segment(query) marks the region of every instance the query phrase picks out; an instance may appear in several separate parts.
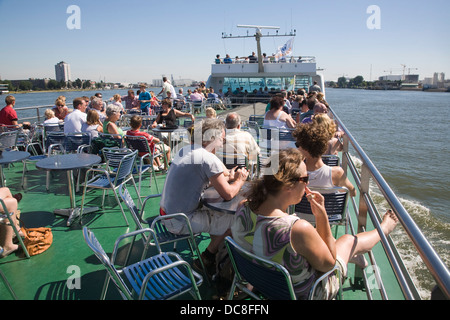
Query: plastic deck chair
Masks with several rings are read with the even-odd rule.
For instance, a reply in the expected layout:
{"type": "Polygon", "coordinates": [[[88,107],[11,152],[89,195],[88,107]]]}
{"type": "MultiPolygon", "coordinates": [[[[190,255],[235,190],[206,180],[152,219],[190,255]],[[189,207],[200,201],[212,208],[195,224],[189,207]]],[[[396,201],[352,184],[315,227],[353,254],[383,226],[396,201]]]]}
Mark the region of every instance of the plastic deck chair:
{"type": "Polygon", "coordinates": [[[324,163],[325,164],[329,166],[340,166],[340,158],[336,155],[322,155],[322,160],[324,163]]]}
{"type": "Polygon", "coordinates": [[[76,152],[79,153],[84,149],[85,149],[89,148],[91,141],[91,137],[88,133],[84,132],[80,133],[68,133],[65,135],[65,139],[63,143],[64,152],[67,153],[72,153],[76,152]]]}
{"type": "Polygon", "coordinates": [[[123,184],[125,184],[129,181],[131,181],[139,198],[139,193],[132,174],[132,171],[137,154],[137,151],[132,152],[131,150],[127,149],[104,148],[103,151],[107,161],[108,170],[104,168],[90,168],[86,173],[81,205],[80,216],[80,223],[82,223],[83,208],[86,194],[88,188],[95,189],[103,189],[102,207],[104,207],[105,194],[107,190],[112,190],[120,209],[128,227],[129,224],[119,198],[116,190],[123,184]],[[88,178],[91,173],[98,173],[90,179],[88,178]]]}
{"type": "Polygon", "coordinates": [[[20,237],[19,231],[16,227],[15,223],[13,222],[12,217],[13,213],[12,212],[8,212],[8,210],[3,200],[4,199],[0,199],[0,205],[2,206],[4,214],[0,214],[0,223],[5,224],[7,220],[9,223],[8,225],[13,228],[14,233],[24,253],[27,258],[30,258],[30,256],[23,241],[21,235],[20,237]]]}
{"type": "Polygon", "coordinates": [[[144,217],[146,202],[151,199],[161,197],[161,194],[150,195],[144,199],[141,210],[139,211],[125,186],[121,186],[119,189],[119,193],[122,199],[130,211],[138,229],[144,229],[143,225],[149,226],[155,233],[155,240],[160,245],[173,243],[174,245],[173,250],[176,251],[176,246],[177,242],[187,240],[189,245],[193,259],[196,255],[200,262],[205,276],[208,282],[209,282],[207,273],[196,242],[195,238],[202,235],[199,233],[194,234],[191,227],[190,222],[186,215],[183,213],[178,213],[166,215],[160,215],[153,219],[144,217]],[[167,230],[163,222],[163,221],[172,218],[177,218],[184,219],[190,233],[181,235],[174,234],[167,230]]]}
{"type": "Polygon", "coordinates": [[[61,124],[57,123],[58,124],[47,124],[43,125],[43,131],[42,146],[42,150],[46,150],[48,149],[48,145],[46,141],[47,139],[48,134],[51,132],[64,132],[64,125],[62,122],[61,124]]]}
{"type": "MultiPolygon", "coordinates": [[[[320,188],[310,187],[311,191],[316,191],[320,193],[324,196],[325,207],[330,225],[344,225],[346,229],[345,228],[347,234],[349,221],[348,216],[348,210],[349,190],[345,187],[320,188]]],[[[308,221],[314,225],[315,223],[315,218],[311,210],[310,204],[305,195],[304,195],[300,203],[295,205],[295,213],[300,217],[308,221]]]]}
{"type": "Polygon", "coordinates": [[[154,235],[153,229],[143,229],[128,233],[121,236],[116,240],[111,258],[105,252],[92,231],[85,227],[83,227],[83,235],[86,243],[105,267],[108,273],[107,273],[101,296],[102,301],[105,299],[110,279],[112,280],[121,296],[124,300],[165,300],[172,299],[180,295],[188,292],[196,299],[202,300],[198,288],[203,282],[202,276],[192,270],[189,264],[181,258],[178,254],[169,252],[162,252],[158,244],[156,244],[158,253],[150,258],[146,258],[149,241],[154,235]],[[139,262],[119,268],[116,267],[116,259],[121,241],[131,237],[135,237],[146,232],[150,233],[139,262]]]}
{"type": "Polygon", "coordinates": [[[0,134],[0,148],[8,150],[15,149],[16,147],[18,135],[19,131],[17,130],[15,131],[9,131],[1,133],[0,134]]]}
{"type": "Polygon", "coordinates": [[[137,161],[133,173],[139,175],[138,185],[140,193],[141,187],[142,174],[147,171],[151,171],[150,178],[150,188],[151,186],[151,182],[152,176],[156,187],[156,193],[159,193],[156,177],[155,171],[153,167],[153,160],[158,157],[163,156],[165,164],[168,168],[168,162],[165,150],[163,144],[163,152],[152,152],[146,138],[142,136],[135,136],[125,135],[124,138],[127,147],[132,150],[136,150],[140,153],[144,153],[144,156],[139,157],[139,161],[137,161]],[[149,164],[145,164],[143,160],[148,159],[149,164]]]}
{"type": "MultiPolygon", "coordinates": [[[[246,287],[247,283],[251,284],[254,288],[260,292],[265,298],[273,300],[297,300],[294,290],[291,277],[285,267],[277,263],[257,256],[240,247],[231,237],[226,237],[225,242],[235,273],[228,299],[232,301],[236,287],[245,292],[253,298],[258,300],[262,299],[246,287]]],[[[312,300],[317,286],[331,274],[336,272],[340,282],[339,268],[336,266],[316,280],[309,294],[309,299],[312,300]]]]}
{"type": "Polygon", "coordinates": [[[263,126],[264,120],[265,115],[250,115],[248,120],[251,121],[258,122],[256,123],[260,126],[263,126]]]}

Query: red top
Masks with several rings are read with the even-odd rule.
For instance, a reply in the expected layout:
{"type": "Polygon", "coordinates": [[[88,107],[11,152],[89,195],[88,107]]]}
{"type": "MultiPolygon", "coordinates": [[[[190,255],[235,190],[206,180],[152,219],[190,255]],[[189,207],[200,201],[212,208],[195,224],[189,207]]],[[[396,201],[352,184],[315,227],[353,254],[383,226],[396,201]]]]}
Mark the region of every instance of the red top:
{"type": "MultiPolygon", "coordinates": [[[[154,152],[155,144],[153,141],[154,137],[148,133],[135,130],[128,130],[127,133],[127,135],[134,136],[142,136],[146,138],[147,140],[151,151],[154,152]]],[[[139,156],[142,156],[146,153],[140,152],[139,151],[139,156]]]]}
{"type": "Polygon", "coordinates": [[[18,117],[16,112],[11,105],[6,105],[0,112],[0,124],[7,125],[13,125],[12,121],[18,121],[18,117]]]}

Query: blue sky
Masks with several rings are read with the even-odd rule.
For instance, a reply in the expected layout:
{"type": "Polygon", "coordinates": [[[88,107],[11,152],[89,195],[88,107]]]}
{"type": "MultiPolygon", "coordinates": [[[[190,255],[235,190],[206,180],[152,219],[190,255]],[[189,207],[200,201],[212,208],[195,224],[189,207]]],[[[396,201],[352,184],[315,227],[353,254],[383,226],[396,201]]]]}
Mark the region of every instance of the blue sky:
{"type": "MultiPolygon", "coordinates": [[[[450,78],[450,0],[369,0],[268,1],[264,0],[254,1],[195,1],[177,0],[155,1],[131,0],[50,0],[27,1],[21,0],[0,0],[0,29],[2,33],[0,56],[0,79],[55,78],[54,65],[60,61],[67,61],[71,66],[72,78],[121,82],[149,82],[164,75],[173,75],[174,79],[184,78],[206,80],[210,72],[210,66],[216,54],[236,56],[246,56],[257,49],[255,39],[221,39],[222,32],[244,35],[247,30],[236,28],[238,24],[279,26],[281,34],[295,29],[297,33],[294,44],[294,55],[315,56],[319,67],[323,68],[326,80],[334,80],[343,75],[353,77],[360,75],[369,80],[372,67],[372,79],[388,74],[388,70],[398,74],[402,72],[402,63],[420,74],[420,78],[431,77],[434,72],[446,72],[446,78],[450,78]],[[371,30],[367,28],[366,22],[370,16],[366,11],[371,4],[380,7],[380,30],[371,30]],[[77,5],[80,9],[80,29],[68,30],[66,22],[72,14],[65,13],[70,5],[77,5]]],[[[273,54],[289,37],[263,38],[262,51],[273,54]]]]}

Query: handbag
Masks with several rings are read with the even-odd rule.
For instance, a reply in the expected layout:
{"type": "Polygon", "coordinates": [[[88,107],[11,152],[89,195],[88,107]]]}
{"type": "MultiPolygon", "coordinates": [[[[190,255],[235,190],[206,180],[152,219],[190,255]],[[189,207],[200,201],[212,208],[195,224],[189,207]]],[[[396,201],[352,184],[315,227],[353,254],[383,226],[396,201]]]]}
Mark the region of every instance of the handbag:
{"type": "Polygon", "coordinates": [[[44,227],[34,228],[28,228],[22,227],[21,230],[24,236],[23,242],[30,256],[36,255],[41,253],[47,250],[51,245],[53,241],[53,236],[51,228],[44,227]]]}

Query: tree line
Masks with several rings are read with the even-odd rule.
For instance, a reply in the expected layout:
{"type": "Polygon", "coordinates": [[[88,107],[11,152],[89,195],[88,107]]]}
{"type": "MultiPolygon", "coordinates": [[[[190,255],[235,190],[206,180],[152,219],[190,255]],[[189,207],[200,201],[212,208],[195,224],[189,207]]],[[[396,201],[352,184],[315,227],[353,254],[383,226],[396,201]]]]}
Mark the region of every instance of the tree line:
{"type": "Polygon", "coordinates": [[[337,82],[331,81],[330,81],[328,85],[329,87],[342,88],[365,88],[371,86],[373,86],[374,82],[366,81],[364,80],[363,76],[358,76],[349,79],[343,76],[338,78],[337,82]]]}
{"type": "MultiPolygon", "coordinates": [[[[91,89],[91,80],[82,80],[78,78],[74,81],[70,81],[66,82],[62,81],[57,81],[53,79],[40,79],[18,80],[0,80],[0,84],[8,84],[8,91],[28,91],[32,90],[35,91],[50,90],[73,89],[91,89]]],[[[95,88],[100,88],[104,85],[103,81],[102,81],[95,84],[95,88]]]]}

